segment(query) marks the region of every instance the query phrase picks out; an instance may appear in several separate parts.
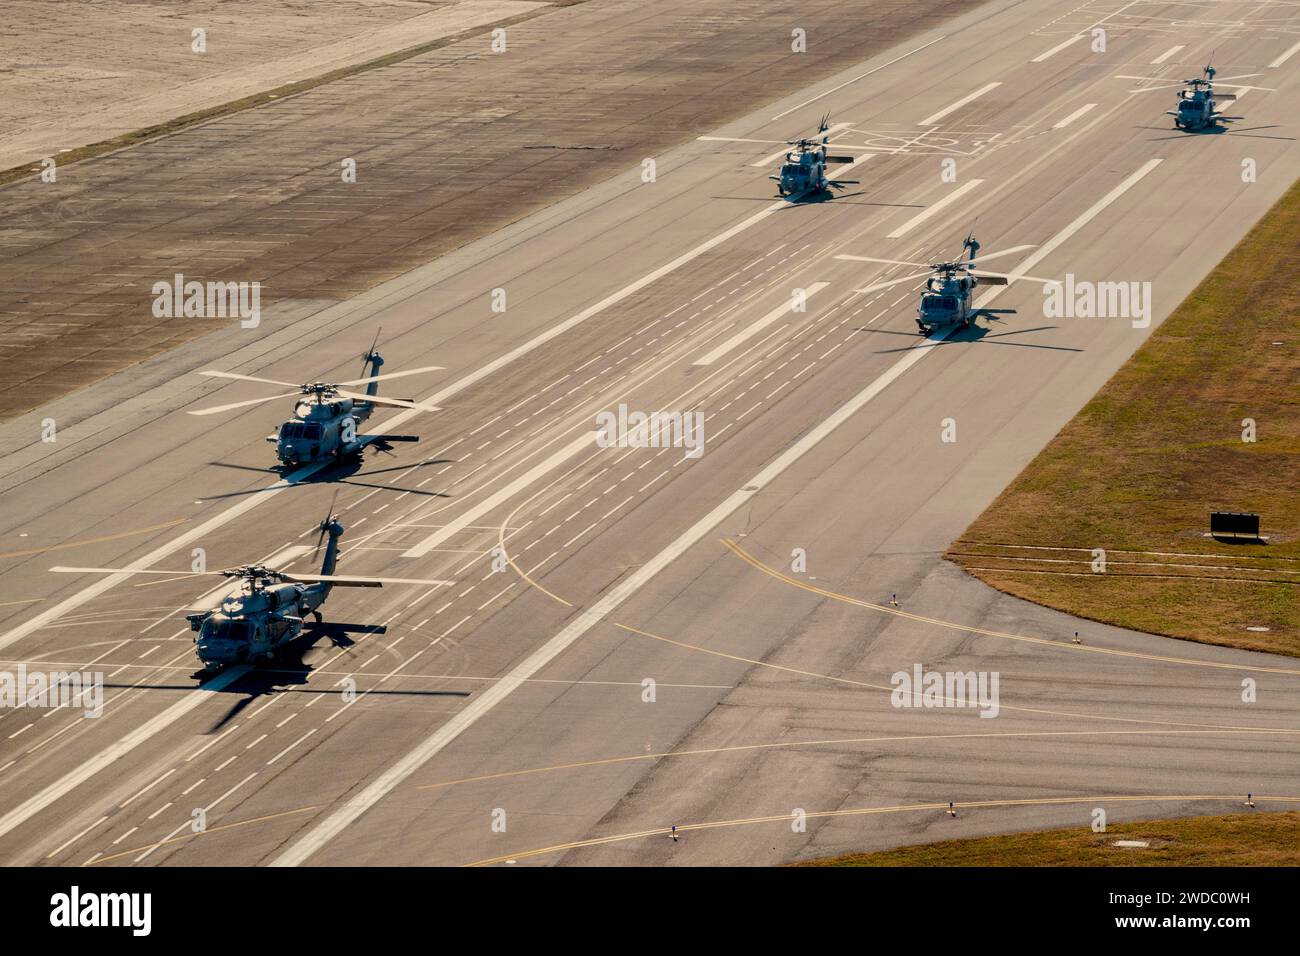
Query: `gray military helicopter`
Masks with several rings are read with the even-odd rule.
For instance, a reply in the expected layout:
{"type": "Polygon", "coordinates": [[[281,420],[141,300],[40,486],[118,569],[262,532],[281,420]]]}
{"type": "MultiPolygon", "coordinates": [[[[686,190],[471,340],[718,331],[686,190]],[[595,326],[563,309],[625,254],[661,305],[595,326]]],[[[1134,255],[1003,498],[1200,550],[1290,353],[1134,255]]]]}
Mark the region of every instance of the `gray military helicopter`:
{"type": "Polygon", "coordinates": [[[197,657],[203,666],[202,676],[207,676],[232,665],[275,661],[278,651],[301,634],[305,616],[310,612],[318,624],[323,620],[319,610],[335,586],[380,588],[384,583],[437,586],[454,584],[450,581],[335,575],[339,539],[345,530],[332,513],[320,524],[317,551],[327,533],[329,537],[320,574],[291,573],[258,565],[244,566],[212,572],[143,570],[55,566],[52,572],[152,574],[176,576],[217,575],[237,580],[239,584],[221,597],[218,606],[194,609],[185,617],[193,631],[197,657]]]}
{"type": "MultiPolygon", "coordinates": [[[[975,308],[972,304],[973,290],[980,285],[1007,285],[1011,279],[1059,285],[1059,280],[1037,278],[1027,275],[990,272],[977,265],[976,256],[981,247],[971,231],[963,242],[962,253],[969,251],[969,258],[930,264],[852,255],[836,255],[837,259],[912,266],[931,270],[930,274],[922,273],[884,281],[856,291],[869,292],[895,285],[925,279],[925,286],[918,305],[916,322],[921,335],[929,335],[937,329],[968,327],[978,318],[1016,313],[1014,309],[995,309],[975,308]]],[[[980,262],[1033,248],[1025,244],[980,257],[980,262]]]]}
{"type": "Polygon", "coordinates": [[[376,349],[377,341],[362,355],[364,377],[339,383],[314,382],[295,385],[291,383],[222,371],[205,370],[200,373],[205,376],[285,386],[296,391],[192,411],[188,414],[201,416],[214,414],[297,395],[304,396],[295,403],[294,418],[285,422],[265,440],[276,444],[277,457],[286,466],[292,468],[329,458],[341,461],[360,452],[368,445],[383,446],[392,442],[417,442],[418,436],[409,435],[359,434],[358,428],[380,405],[437,412],[437,407],[418,404],[412,400],[381,397],[377,394],[380,381],[435,371],[442,367],[425,367],[394,373],[378,374],[384,360],[376,349]],[[348,391],[347,386],[367,385],[365,394],[348,391]]]}
{"type": "Polygon", "coordinates": [[[1215,109],[1220,101],[1236,100],[1237,94],[1216,93],[1213,88],[1213,80],[1217,71],[1208,63],[1202,70],[1202,77],[1183,80],[1184,88],[1178,91],[1178,102],[1176,110],[1165,111],[1167,115],[1173,116],[1175,128],[1190,131],[1198,131],[1217,127],[1219,123],[1242,118],[1227,116],[1215,109]]]}
{"type": "Polygon", "coordinates": [[[795,148],[787,153],[779,175],[768,178],[777,182],[780,196],[796,200],[814,196],[860,182],[855,180],[833,180],[827,177],[827,164],[846,164],[854,162],[854,156],[829,155],[829,114],[820,121],[817,137],[786,142],[795,148]]]}

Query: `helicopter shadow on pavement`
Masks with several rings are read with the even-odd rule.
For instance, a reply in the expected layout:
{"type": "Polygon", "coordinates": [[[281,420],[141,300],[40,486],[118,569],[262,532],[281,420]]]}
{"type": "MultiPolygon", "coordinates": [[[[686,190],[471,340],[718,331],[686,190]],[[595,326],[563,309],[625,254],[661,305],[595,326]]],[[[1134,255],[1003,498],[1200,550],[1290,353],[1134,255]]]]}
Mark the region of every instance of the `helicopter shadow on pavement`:
{"type": "Polygon", "coordinates": [[[788,197],[762,196],[713,196],[718,200],[736,200],[758,202],[773,202],[780,198],[784,198],[786,203],[784,211],[818,205],[832,201],[839,204],[880,207],[885,208],[924,208],[924,204],[871,202],[845,202],[846,199],[868,195],[865,191],[838,194],[828,191],[824,191],[813,196],[807,196],[792,200],[788,197]]]}
{"type": "Polygon", "coordinates": [[[915,340],[913,345],[895,348],[877,350],[877,355],[911,351],[920,348],[932,348],[942,346],[976,343],[1079,353],[1086,350],[1079,348],[1024,342],[1001,341],[1002,337],[1054,330],[1059,326],[1044,326],[995,332],[988,327],[973,324],[967,328],[961,329],[942,339],[928,337],[919,340],[918,334],[892,330],[857,327],[854,332],[900,336],[915,340]]]}
{"type": "MultiPolygon", "coordinates": [[[[335,647],[350,648],[355,644],[348,633],[383,634],[388,630],[383,626],[328,622],[318,624],[308,624],[300,635],[280,649],[275,660],[267,662],[266,666],[252,666],[233,681],[216,689],[216,693],[241,696],[204,734],[217,733],[254,702],[286,688],[298,688],[294,693],[312,694],[341,697],[343,690],[337,682],[320,687],[311,687],[307,681],[314,669],[305,662],[306,655],[316,647],[321,637],[327,637],[335,647]]],[[[360,693],[376,697],[469,697],[469,691],[453,691],[368,689],[360,693]]],[[[200,670],[191,675],[199,684],[149,684],[147,689],[189,691],[197,689],[211,689],[205,683],[217,674],[200,670]]],[[[106,684],[105,688],[140,689],[138,684],[106,684]]]]}
{"type": "MultiPolygon", "coordinates": [[[[1280,128],[1277,124],[1252,127],[1235,128],[1224,126],[1217,126],[1193,130],[1184,129],[1179,130],[1171,135],[1153,138],[1152,142],[1180,140],[1205,136],[1226,135],[1239,136],[1247,138],[1261,138],[1277,140],[1294,141],[1296,137],[1262,135],[1254,134],[1254,131],[1280,128]]],[[[1140,129],[1164,132],[1169,132],[1167,127],[1139,126],[1135,129],[1140,129]]]]}
{"type": "MultiPolygon", "coordinates": [[[[308,486],[326,484],[347,484],[356,486],[416,495],[445,498],[450,496],[444,493],[397,485],[363,481],[359,479],[395,472],[411,471],[429,466],[452,463],[452,459],[430,459],[406,465],[363,471],[365,462],[358,456],[339,463],[333,464],[300,481],[293,483],[292,487],[308,486]]],[[[209,464],[218,467],[284,477],[293,470],[280,465],[262,468],[212,460],[209,464]]],[[[217,500],[259,493],[265,491],[264,486],[239,491],[207,496],[199,500],[217,500]]]]}

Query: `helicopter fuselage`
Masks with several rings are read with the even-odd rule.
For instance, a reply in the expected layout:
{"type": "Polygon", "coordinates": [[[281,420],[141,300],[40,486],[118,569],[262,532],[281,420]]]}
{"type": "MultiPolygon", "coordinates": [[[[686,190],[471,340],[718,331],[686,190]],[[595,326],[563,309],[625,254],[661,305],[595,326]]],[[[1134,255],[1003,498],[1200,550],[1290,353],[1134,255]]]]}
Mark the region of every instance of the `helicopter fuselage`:
{"type": "Polygon", "coordinates": [[[282,424],[276,433],[267,437],[268,442],[275,442],[278,460],[289,466],[308,464],[327,457],[342,458],[360,451],[365,443],[357,437],[359,427],[370,415],[370,405],[344,397],[332,396],[326,391],[319,402],[312,398],[300,400],[295,407],[294,418],[282,424]]]}
{"type": "Polygon", "coordinates": [[[778,190],[781,196],[793,196],[823,192],[828,188],[827,184],[825,151],[820,149],[801,152],[788,152],[786,162],[782,165],[778,182],[778,190]]]}
{"type": "Polygon", "coordinates": [[[1181,90],[1177,110],[1173,112],[1176,129],[1197,130],[1217,126],[1215,104],[1212,90],[1181,90]]]}
{"type": "Polygon", "coordinates": [[[206,668],[213,670],[239,663],[252,663],[269,657],[301,633],[305,615],[314,611],[325,601],[331,586],[327,583],[288,583],[276,584],[262,583],[224,599],[219,607],[187,616],[192,628],[197,634],[195,641],[197,655],[206,668]]]}
{"type": "Polygon", "coordinates": [[[935,276],[928,279],[917,309],[917,324],[921,334],[929,334],[936,329],[970,325],[974,317],[971,302],[972,291],[977,284],[976,278],[969,275],[957,275],[952,277],[935,276]]]}

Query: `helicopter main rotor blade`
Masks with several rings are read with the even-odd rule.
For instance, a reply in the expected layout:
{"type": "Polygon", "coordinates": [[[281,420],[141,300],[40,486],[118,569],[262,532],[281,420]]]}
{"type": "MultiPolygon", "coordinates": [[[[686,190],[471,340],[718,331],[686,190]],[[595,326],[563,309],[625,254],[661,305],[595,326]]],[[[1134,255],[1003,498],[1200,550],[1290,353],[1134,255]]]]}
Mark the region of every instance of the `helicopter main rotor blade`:
{"type": "Polygon", "coordinates": [[[846,254],[840,254],[833,257],[841,260],[870,262],[887,264],[911,266],[917,268],[927,268],[928,264],[924,263],[900,260],[896,260],[854,255],[846,254]]]}
{"type": "Polygon", "coordinates": [[[1031,281],[1051,285],[1061,285],[1063,280],[1041,278],[1022,274],[1010,273],[987,272],[983,270],[976,270],[971,273],[978,278],[990,284],[1002,284],[992,280],[1002,279],[1014,281],[1031,281]]]}
{"type": "Polygon", "coordinates": [[[924,273],[873,284],[863,288],[852,290],[857,293],[868,293],[895,285],[908,282],[915,282],[928,277],[929,273],[924,273]]]}
{"type": "Polygon", "coordinates": [[[197,410],[187,410],[188,414],[199,416],[210,415],[266,402],[279,400],[290,397],[296,397],[301,395],[301,389],[290,393],[280,394],[218,406],[197,410]]]}
{"type": "Polygon", "coordinates": [[[427,411],[438,411],[439,407],[424,405],[407,400],[362,394],[339,389],[336,393],[340,396],[375,404],[427,411]]]}
{"type": "Polygon", "coordinates": [[[364,378],[334,383],[343,386],[352,386],[368,384],[377,381],[384,381],[412,375],[425,373],[444,369],[444,367],[436,366],[429,366],[420,368],[381,374],[364,378]]]}
{"type": "Polygon", "coordinates": [[[174,577],[181,576],[216,575],[222,575],[223,571],[194,571],[143,569],[136,569],[93,567],[54,566],[48,569],[52,572],[65,573],[111,573],[169,575],[174,577]]]}
{"type": "Polygon", "coordinates": [[[300,387],[293,383],[229,372],[214,370],[203,370],[198,373],[204,376],[256,382],[267,384],[272,384],[295,388],[300,387]]]}
{"type": "Polygon", "coordinates": [[[1032,244],[1011,247],[993,253],[983,254],[978,254],[966,264],[971,268],[978,268],[976,263],[991,259],[1008,255],[1034,248],[1032,244]]]}
{"type": "Polygon", "coordinates": [[[373,587],[385,584],[421,585],[428,586],[451,586],[457,582],[450,580],[395,578],[348,575],[330,575],[304,574],[281,575],[286,581],[321,582],[351,586],[373,587]]]}

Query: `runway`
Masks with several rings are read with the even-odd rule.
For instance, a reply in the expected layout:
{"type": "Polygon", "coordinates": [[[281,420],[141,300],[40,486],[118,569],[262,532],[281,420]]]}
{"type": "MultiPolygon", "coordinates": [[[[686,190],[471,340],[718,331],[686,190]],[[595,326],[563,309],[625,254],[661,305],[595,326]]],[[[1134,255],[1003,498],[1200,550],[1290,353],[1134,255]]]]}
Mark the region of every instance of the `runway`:
{"type": "Polygon", "coordinates": [[[0,666],[104,672],[107,704],[98,718],[70,709],[0,711],[0,861],[10,865],[765,865],[915,842],[1090,822],[1230,811],[1251,795],[1263,810],[1300,800],[1300,662],[1120,631],[1003,597],[942,560],[944,551],[1297,178],[1300,156],[1287,108],[1298,91],[1300,15],[1272,4],[993,2],[656,159],[652,183],[638,161],[617,177],[355,298],[299,318],[206,337],[71,397],[96,413],[60,423],[57,442],[17,444],[41,411],[0,428],[8,454],[0,471],[0,666]],[[231,671],[197,689],[185,608],[211,588],[184,575],[199,548],[212,569],[269,559],[312,541],[336,491],[345,573],[454,581],[453,585],[334,592],[322,611],[348,633],[319,639],[298,668],[231,671]],[[441,408],[377,414],[374,430],[420,435],[345,478],[313,465],[279,478],[266,437],[291,410],[275,402],[209,418],[186,412],[272,393],[253,383],[219,384],[190,370],[209,367],[290,382],[357,378],[361,354],[378,330],[387,370],[444,366],[380,390],[441,408]],[[919,337],[913,320],[920,281],[883,285],[916,270],[841,256],[927,262],[954,256],[973,229],[985,254],[1024,245],[995,267],[1015,275],[1151,284],[1153,321],[1044,317],[1042,286],[1026,279],[979,293],[981,305],[1018,311],[947,336],[919,337]],[[856,160],[836,174],[859,182],[826,201],[790,205],[772,196],[782,141],[811,132],[825,113],[856,160]],[[891,675],[925,669],[999,674],[999,712],[891,704],[891,675]],[[600,447],[596,416],[616,408],[703,414],[703,449],[600,447]],[[1175,81],[1198,72],[1212,52],[1221,88],[1238,87],[1236,133],[1189,136],[1170,128],[1175,81]],[[51,574],[53,565],[177,570],[177,577],[51,574]]]}

